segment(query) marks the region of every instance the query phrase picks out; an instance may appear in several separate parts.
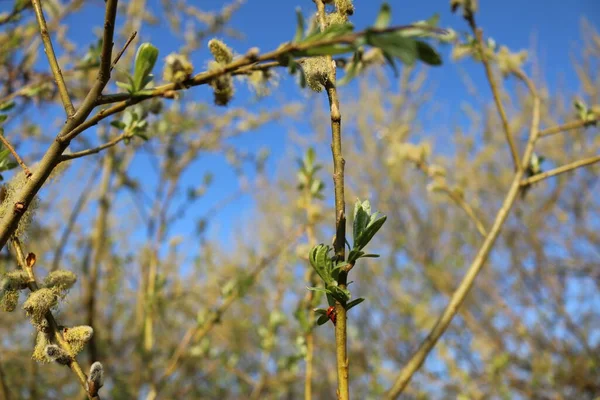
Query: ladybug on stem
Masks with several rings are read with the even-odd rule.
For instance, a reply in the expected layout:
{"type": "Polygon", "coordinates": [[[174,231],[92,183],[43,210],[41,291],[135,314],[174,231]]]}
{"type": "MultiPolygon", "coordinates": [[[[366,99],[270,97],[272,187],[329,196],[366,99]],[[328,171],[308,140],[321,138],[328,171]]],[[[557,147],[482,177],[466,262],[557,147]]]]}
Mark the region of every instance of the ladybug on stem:
{"type": "Polygon", "coordinates": [[[332,321],[335,326],[336,324],[336,318],[337,316],[336,311],[334,306],[330,306],[327,310],[326,313],[327,317],[332,321]]]}

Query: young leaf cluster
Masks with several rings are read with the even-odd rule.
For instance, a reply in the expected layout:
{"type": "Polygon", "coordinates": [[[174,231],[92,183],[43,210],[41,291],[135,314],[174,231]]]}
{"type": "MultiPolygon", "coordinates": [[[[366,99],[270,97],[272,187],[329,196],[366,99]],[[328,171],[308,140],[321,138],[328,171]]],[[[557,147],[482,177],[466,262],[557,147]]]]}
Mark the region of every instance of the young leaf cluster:
{"type": "MultiPolygon", "coordinates": [[[[323,282],[324,288],[313,287],[308,289],[325,293],[327,296],[329,305],[333,306],[336,300],[348,310],[365,300],[361,297],[349,302],[351,295],[349,290],[338,285],[339,276],[341,272],[347,273],[360,258],[375,258],[380,256],[376,254],[366,254],[363,250],[385,223],[387,217],[378,212],[372,213],[370,203],[367,199],[363,202],[357,199],[354,209],[354,216],[353,233],[354,243],[349,253],[346,261],[337,259],[336,255],[330,255],[333,247],[322,244],[313,247],[309,254],[310,263],[323,282]]],[[[325,309],[316,309],[315,312],[320,315],[318,325],[326,323],[329,318],[325,309]]]]}
{"type": "Polygon", "coordinates": [[[159,51],[156,47],[149,43],[143,43],[138,49],[134,63],[134,71],[133,76],[129,74],[127,75],[128,83],[120,82],[116,82],[117,86],[127,91],[131,94],[142,94],[147,85],[152,82],[153,78],[152,71],[157,60],[159,51]]]}

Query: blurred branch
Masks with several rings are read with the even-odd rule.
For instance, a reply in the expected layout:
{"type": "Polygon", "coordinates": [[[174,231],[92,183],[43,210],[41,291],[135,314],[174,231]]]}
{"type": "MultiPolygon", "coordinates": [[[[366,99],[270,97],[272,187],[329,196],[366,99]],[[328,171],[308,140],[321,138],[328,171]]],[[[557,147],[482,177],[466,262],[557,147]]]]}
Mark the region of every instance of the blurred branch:
{"type": "Polygon", "coordinates": [[[4,132],[2,128],[0,128],[0,140],[2,143],[10,152],[16,160],[17,162],[22,168],[27,178],[29,178],[32,174],[31,172],[10,143],[4,136],[3,134],[4,132]]]}
{"type": "MultiPolygon", "coordinates": [[[[474,222],[479,233],[484,237],[487,235],[486,228],[471,206],[464,198],[464,197],[454,191],[445,182],[437,184],[437,189],[444,193],[460,208],[465,212],[470,219],[474,222]]],[[[425,173],[428,177],[433,179],[434,177],[430,167],[423,161],[416,162],[416,164],[419,169],[425,173]]]]}
{"type": "MultiPolygon", "coordinates": [[[[220,320],[222,316],[236,300],[240,299],[242,292],[234,289],[233,293],[226,297],[222,303],[215,309],[211,311],[210,315],[202,325],[189,328],[182,339],[168,362],[165,371],[155,384],[155,391],[148,394],[146,400],[152,400],[158,397],[159,392],[165,384],[167,379],[177,370],[180,361],[183,356],[192,342],[197,342],[204,338],[220,320]]],[[[246,276],[254,281],[263,270],[280,254],[294,244],[304,231],[304,228],[298,230],[292,235],[286,237],[277,244],[272,252],[262,258],[252,271],[246,276]]]]}
{"type": "Polygon", "coordinates": [[[68,118],[71,118],[75,112],[75,110],[72,103],[59,65],[57,60],[44,15],[41,3],[41,0],[31,0],[34,8],[42,39],[44,45],[44,49],[46,54],[56,83],[58,88],[62,103],[68,118]]]}
{"type": "Polygon", "coordinates": [[[68,219],[67,225],[64,230],[58,243],[55,250],[52,265],[49,271],[54,271],[58,269],[61,261],[64,250],[68,241],[68,239],[73,230],[76,221],[92,193],[92,187],[97,177],[100,170],[100,164],[98,164],[94,172],[90,175],[90,179],[82,191],[76,202],[68,219]]]}
{"type": "MultiPolygon", "coordinates": [[[[533,97],[534,102],[530,132],[522,162],[518,164],[511,185],[491,228],[477,254],[459,285],[452,295],[448,304],[430,332],[402,370],[391,388],[385,395],[385,399],[396,399],[404,390],[413,376],[419,369],[427,356],[434,347],[441,336],[446,330],[473,286],[475,279],[483,267],[506,220],[514,204],[521,189],[521,181],[525,173],[524,165],[529,165],[539,133],[540,113],[540,99],[531,80],[527,79],[525,81],[533,97]]],[[[524,75],[520,76],[519,70],[515,74],[522,79],[524,75]]]]}
{"type": "Polygon", "coordinates": [[[467,20],[476,38],[477,47],[483,64],[485,69],[486,76],[491,88],[496,107],[500,116],[507,141],[509,145],[511,154],[516,171],[522,167],[519,164],[519,155],[508,121],[507,115],[501,100],[499,88],[486,53],[486,47],[484,42],[482,29],[477,27],[474,16],[470,13],[467,20]]]}
{"type": "Polygon", "coordinates": [[[6,380],[4,370],[1,364],[0,365],[0,400],[10,400],[11,396],[10,391],[6,382],[6,380]]]}
{"type": "Polygon", "coordinates": [[[540,131],[539,136],[541,137],[550,136],[555,134],[588,126],[589,125],[594,122],[598,122],[598,118],[597,120],[591,121],[577,120],[553,127],[540,131]]]}
{"type": "Polygon", "coordinates": [[[537,174],[529,178],[522,181],[521,184],[523,186],[527,186],[542,180],[585,166],[591,165],[600,161],[600,155],[595,156],[573,162],[556,168],[543,173],[537,174]]]}

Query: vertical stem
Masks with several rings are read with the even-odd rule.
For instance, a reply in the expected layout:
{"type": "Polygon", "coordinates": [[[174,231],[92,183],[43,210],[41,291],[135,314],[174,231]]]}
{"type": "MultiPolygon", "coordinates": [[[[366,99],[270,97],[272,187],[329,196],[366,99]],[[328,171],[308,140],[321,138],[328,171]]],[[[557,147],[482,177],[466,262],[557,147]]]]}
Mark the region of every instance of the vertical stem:
{"type": "MultiPolygon", "coordinates": [[[[87,283],[85,303],[87,312],[87,324],[93,328],[95,332],[99,332],[95,325],[96,319],[96,307],[98,280],[99,271],[105,255],[107,223],[110,205],[109,194],[114,161],[114,154],[110,150],[103,161],[103,167],[102,176],[100,184],[99,203],[98,213],[96,218],[95,229],[92,239],[92,261],[87,283]]],[[[90,364],[99,360],[96,336],[95,334],[88,343],[88,348],[90,364]]]]}
{"type": "Polygon", "coordinates": [[[63,105],[68,117],[74,116],[75,110],[71,102],[63,76],[55,54],[41,4],[41,0],[31,0],[34,8],[42,39],[44,45],[44,49],[48,59],[63,105]]]}
{"type": "Polygon", "coordinates": [[[10,392],[6,383],[5,376],[2,366],[1,364],[0,366],[0,400],[10,400],[10,392]]]}
{"type": "MultiPolygon", "coordinates": [[[[312,325],[311,325],[305,336],[306,346],[306,353],[305,360],[306,364],[305,377],[305,400],[312,400],[312,384],[313,366],[314,344],[314,330],[312,325]]],[[[315,295],[314,291],[308,291],[305,298],[306,307],[308,314],[308,321],[314,321],[315,313],[313,310],[313,300],[315,295]]],[[[309,219],[307,225],[306,232],[310,247],[313,246],[317,243],[315,237],[313,225],[310,219],[310,215],[307,215],[309,219]]],[[[306,281],[310,283],[310,286],[316,286],[317,282],[316,274],[313,268],[308,267],[306,274],[306,281]]],[[[310,194],[308,194],[306,199],[310,199],[310,194]]],[[[310,207],[310,203],[308,203],[307,207],[310,207]]]]}
{"type": "MultiPolygon", "coordinates": [[[[336,233],[333,245],[337,260],[345,260],[345,231],[346,227],[344,189],[344,169],[345,161],[342,155],[341,115],[336,85],[336,65],[331,56],[326,56],[330,67],[330,72],[325,84],[329,102],[332,137],[332,151],[334,167],[334,175],[333,175],[335,195],[336,225],[336,233]]],[[[338,379],[338,400],[349,400],[349,394],[347,344],[347,331],[346,310],[342,304],[336,301],[335,305],[337,320],[335,327],[337,371],[338,379]]],[[[316,0],[321,30],[326,29],[325,12],[325,7],[322,0],[316,0]]],[[[347,272],[341,271],[338,283],[341,289],[346,289],[347,279],[347,272]]]]}

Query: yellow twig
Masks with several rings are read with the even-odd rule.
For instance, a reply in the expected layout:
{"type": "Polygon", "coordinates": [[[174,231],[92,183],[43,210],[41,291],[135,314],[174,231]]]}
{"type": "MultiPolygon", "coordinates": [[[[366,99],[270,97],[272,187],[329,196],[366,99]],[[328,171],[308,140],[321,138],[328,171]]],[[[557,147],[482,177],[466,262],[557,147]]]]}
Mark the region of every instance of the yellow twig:
{"type": "Polygon", "coordinates": [[[551,177],[574,170],[578,168],[590,165],[596,163],[600,161],[600,155],[595,156],[573,162],[542,173],[538,174],[526,179],[521,182],[521,186],[528,186],[532,184],[551,177]]]}
{"type": "Polygon", "coordinates": [[[44,45],[44,49],[48,59],[50,66],[52,72],[65,110],[68,118],[72,117],[75,112],[75,110],[72,103],[63,77],[61,69],[56,57],[41,5],[41,0],[31,0],[34,8],[42,39],[44,45]]]}

